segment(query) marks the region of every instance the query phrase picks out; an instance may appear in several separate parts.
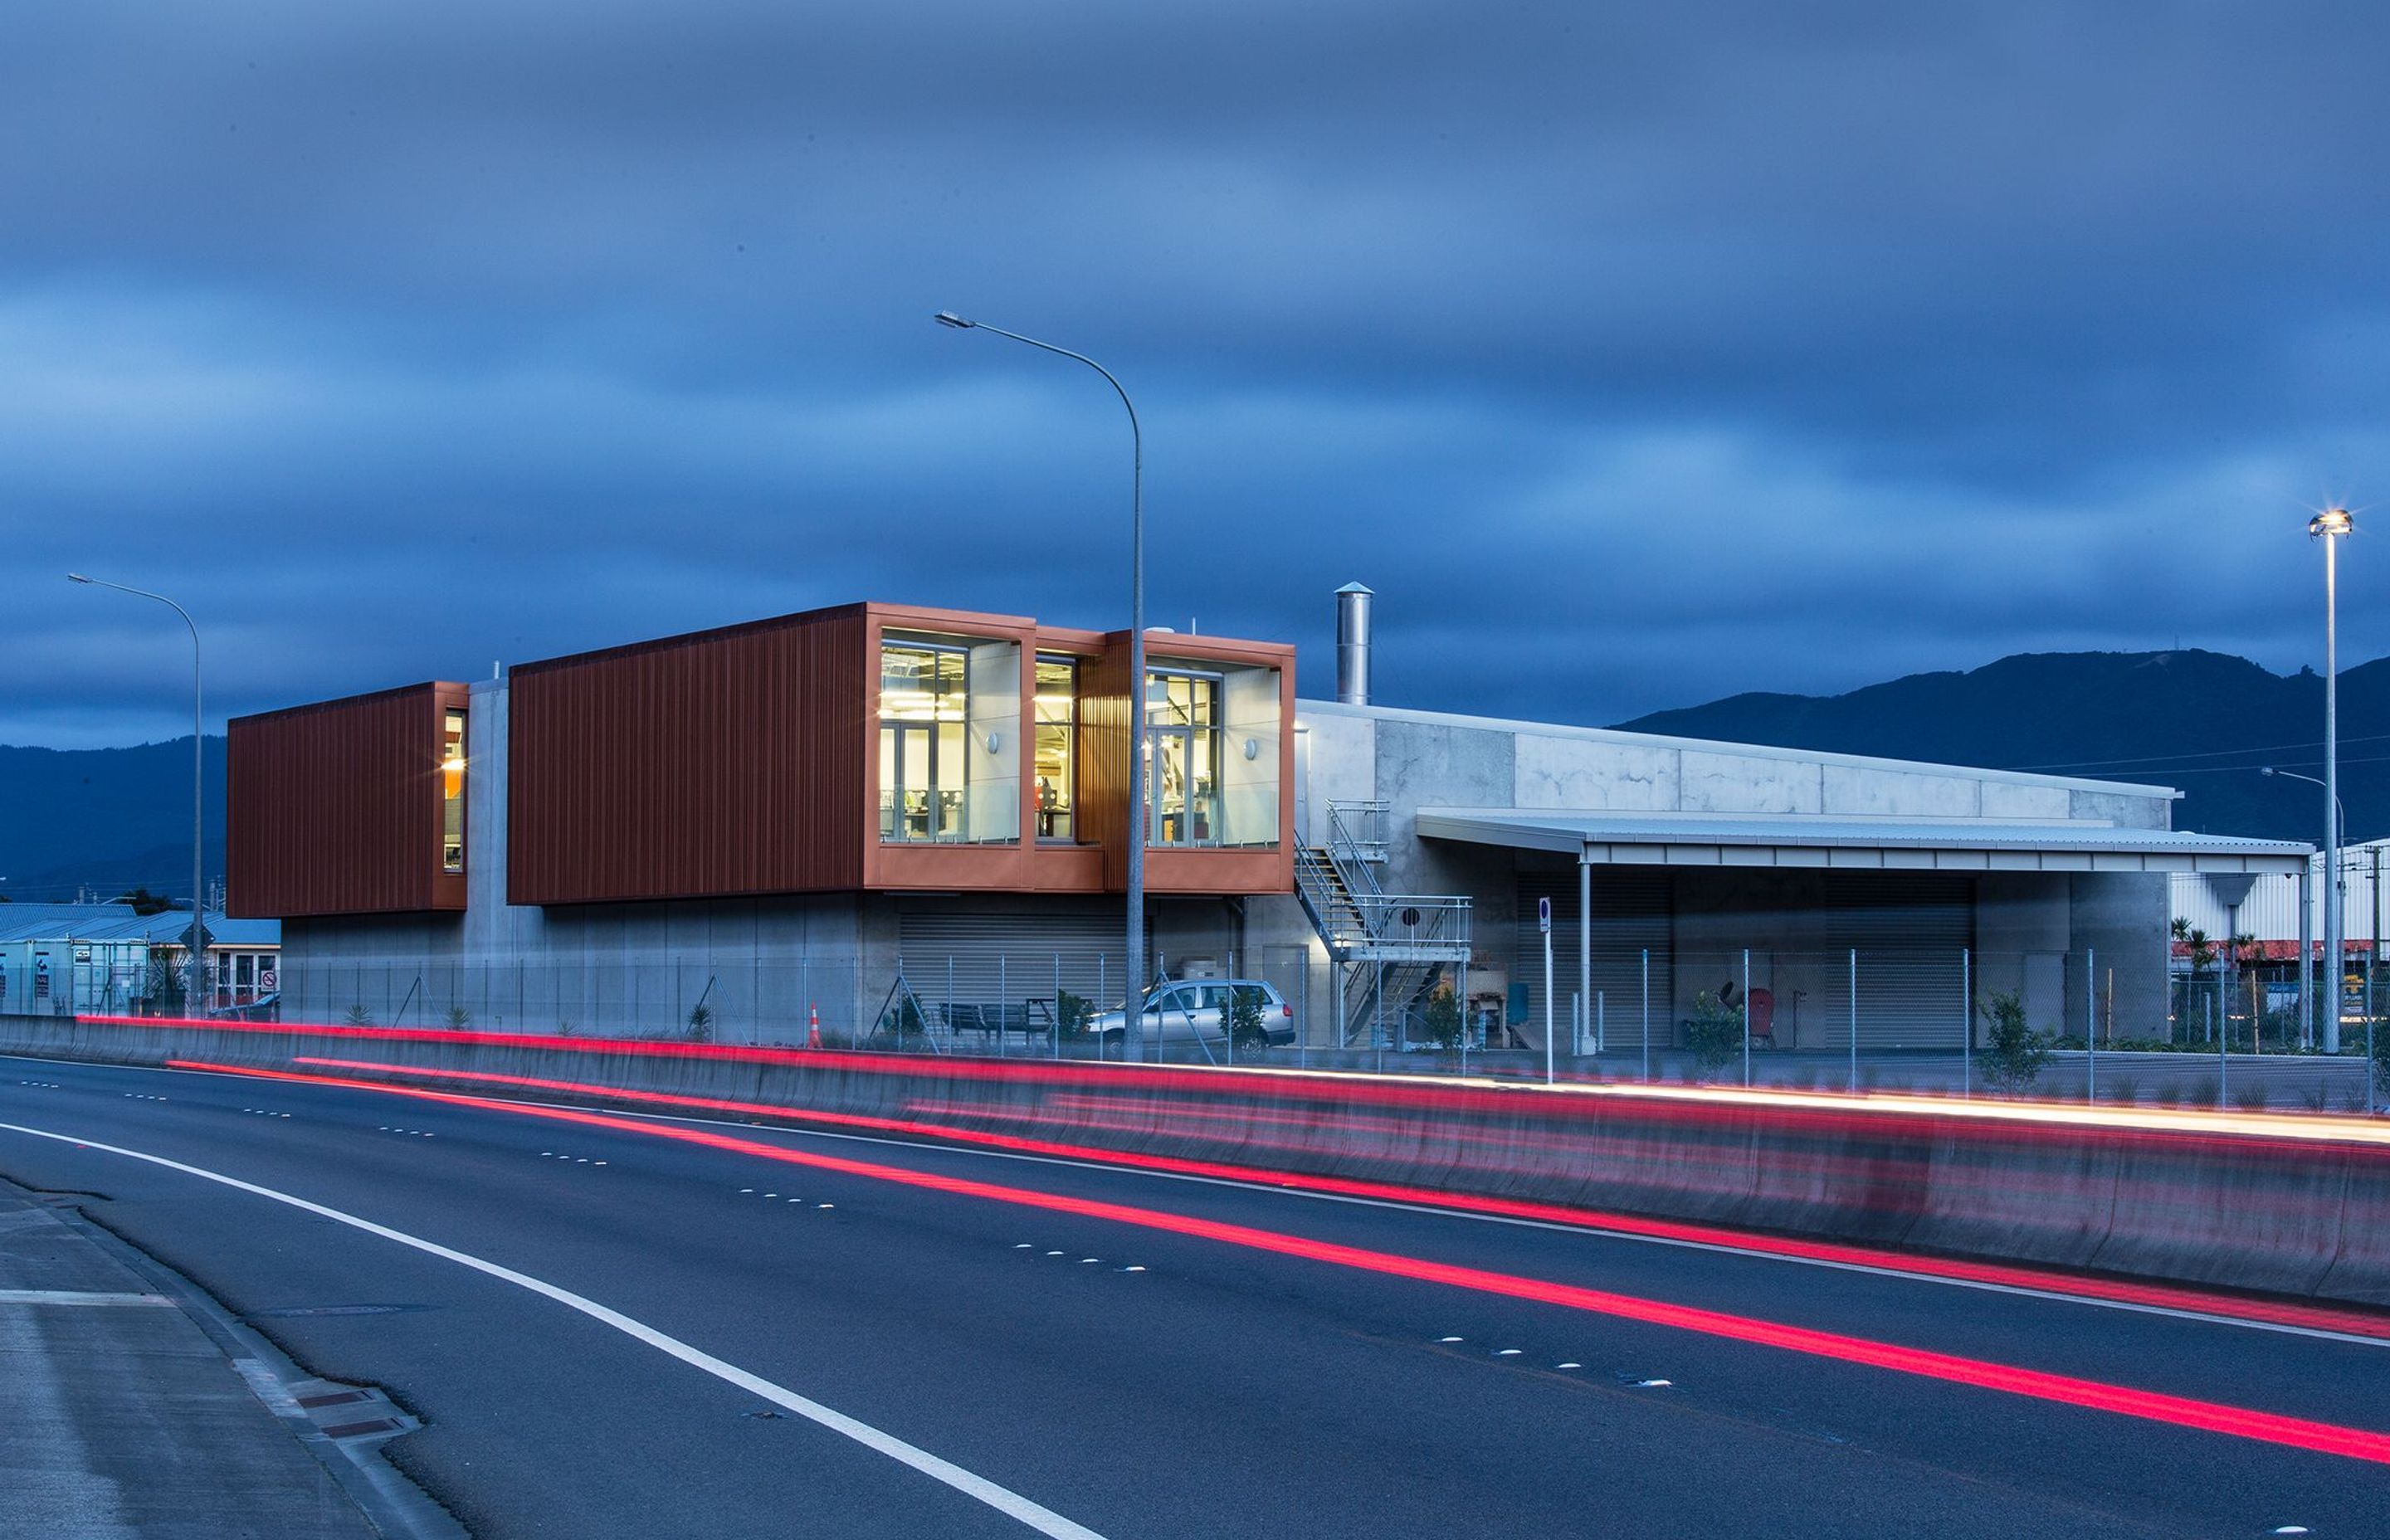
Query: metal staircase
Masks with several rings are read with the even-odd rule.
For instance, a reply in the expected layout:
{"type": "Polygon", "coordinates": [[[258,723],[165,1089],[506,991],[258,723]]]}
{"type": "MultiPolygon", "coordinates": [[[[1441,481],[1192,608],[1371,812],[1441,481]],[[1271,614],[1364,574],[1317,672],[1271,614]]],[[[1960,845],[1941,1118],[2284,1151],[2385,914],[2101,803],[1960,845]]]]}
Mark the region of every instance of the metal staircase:
{"type": "Polygon", "coordinates": [[[1387,858],[1387,803],[1327,802],[1324,828],[1308,831],[1325,838],[1304,843],[1296,852],[1296,892],[1339,973],[1339,1046],[1360,1040],[1376,1046],[1397,1046],[1414,1036],[1407,1022],[1446,969],[1465,964],[1471,956],[1471,901],[1465,896],[1387,893],[1378,874],[1387,858]]]}

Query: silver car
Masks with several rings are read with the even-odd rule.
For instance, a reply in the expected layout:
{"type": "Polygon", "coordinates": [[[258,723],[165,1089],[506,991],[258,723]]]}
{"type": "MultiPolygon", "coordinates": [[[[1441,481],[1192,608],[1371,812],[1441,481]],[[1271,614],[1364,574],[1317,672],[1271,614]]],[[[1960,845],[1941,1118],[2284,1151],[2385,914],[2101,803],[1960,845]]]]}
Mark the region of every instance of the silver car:
{"type": "MultiPolygon", "coordinates": [[[[1246,979],[1181,981],[1159,984],[1148,993],[1143,1003],[1143,1036],[1147,1042],[1163,1045],[1199,1043],[1209,1048],[1226,1044],[1230,1003],[1238,992],[1251,992],[1259,1003],[1263,1040],[1273,1046],[1291,1044],[1296,1036],[1292,1009],[1270,982],[1246,979]]],[[[1087,1028],[1107,1049],[1117,1049],[1125,1040],[1126,1015],[1123,1007],[1097,1013],[1087,1028]]]]}

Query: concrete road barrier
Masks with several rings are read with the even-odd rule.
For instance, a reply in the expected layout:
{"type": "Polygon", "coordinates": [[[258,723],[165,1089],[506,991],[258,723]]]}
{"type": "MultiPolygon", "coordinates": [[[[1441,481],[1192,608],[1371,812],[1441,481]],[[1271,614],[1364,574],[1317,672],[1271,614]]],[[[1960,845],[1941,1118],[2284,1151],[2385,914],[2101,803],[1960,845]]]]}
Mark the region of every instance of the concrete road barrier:
{"type": "Polygon", "coordinates": [[[660,1095],[1278,1171],[2326,1299],[2390,1306],[2390,1128],[2356,1120],[2064,1109],[1988,1115],[1984,1104],[1610,1086],[1561,1088],[1270,1070],[1226,1070],[867,1053],[419,1029],[60,1018],[0,1018],[0,1051],[152,1066],[187,1060],[605,1104],[660,1095]]]}

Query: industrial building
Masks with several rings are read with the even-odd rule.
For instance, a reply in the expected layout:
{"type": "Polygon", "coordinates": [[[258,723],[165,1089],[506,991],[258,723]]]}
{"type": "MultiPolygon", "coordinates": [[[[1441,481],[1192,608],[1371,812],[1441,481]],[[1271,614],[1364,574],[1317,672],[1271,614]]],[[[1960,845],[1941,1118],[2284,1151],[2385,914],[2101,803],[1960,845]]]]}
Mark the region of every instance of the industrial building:
{"type": "MultiPolygon", "coordinates": [[[[154,1013],[162,1008],[183,1011],[182,989],[190,920],[188,907],[140,914],[127,902],[83,904],[16,903],[0,905],[0,1014],[36,1015],[154,1013]]],[[[233,919],[212,911],[202,913],[210,995],[205,1008],[220,1013],[275,1007],[278,992],[279,926],[271,920],[233,919]]]]}
{"type": "Polygon", "coordinates": [[[1548,1019],[1566,1048],[1674,1046],[1688,1018],[1724,1000],[1768,1051],[1955,1049],[1985,995],[2015,993],[2037,1025],[2131,1035],[2167,1009],[2169,874],[2297,871],[2306,846],[2171,830],[2171,789],[1418,712],[1370,699],[1368,590],[1341,592],[1338,699],[1297,699],[1291,646],[1152,630],[1143,689],[1129,687],[1127,634],[1064,629],[1013,616],[863,603],[520,665],[471,685],[439,682],[238,719],[231,725],[229,886],[233,913],[284,920],[286,1005],[292,1015],[787,1039],[813,1023],[865,1035],[910,994],[950,1046],[958,1023],[1055,1033],[1062,1001],[1121,999],[1125,848],[1134,823],[1146,841],[1151,957],[1173,978],[1266,978],[1297,1007],[1305,1048],[1417,1042],[1428,1003],[1450,991],[1484,1046],[1541,1047],[1548,1019]],[[1149,806],[1129,817],[1126,729],[1133,693],[1146,703],[1149,806]],[[1537,914],[1553,913],[1550,992],[1537,914]]]}

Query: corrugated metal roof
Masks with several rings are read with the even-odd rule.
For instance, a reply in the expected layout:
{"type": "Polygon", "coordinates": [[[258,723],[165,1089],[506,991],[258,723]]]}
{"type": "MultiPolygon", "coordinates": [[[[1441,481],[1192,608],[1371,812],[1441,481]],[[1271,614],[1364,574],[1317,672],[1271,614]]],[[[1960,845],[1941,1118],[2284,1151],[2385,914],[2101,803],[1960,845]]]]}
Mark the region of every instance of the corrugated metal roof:
{"type": "Polygon", "coordinates": [[[2293,842],[2169,830],[2126,828],[2092,822],[2040,822],[1993,819],[1846,818],[1780,815],[1664,814],[1592,810],[1420,808],[1416,832],[1426,837],[1584,855],[1597,864],[1895,867],[1915,869],[2296,871],[2308,859],[2310,847],[2293,842]]]}
{"type": "MultiPolygon", "coordinates": [[[[148,916],[136,915],[128,905],[0,905],[0,943],[32,942],[127,942],[152,944],[178,943],[186,937],[190,922],[189,910],[168,910],[148,916]],[[20,915],[19,909],[44,911],[20,915]]],[[[212,910],[203,918],[213,946],[274,947],[280,945],[280,921],[229,919],[212,910]]]]}

